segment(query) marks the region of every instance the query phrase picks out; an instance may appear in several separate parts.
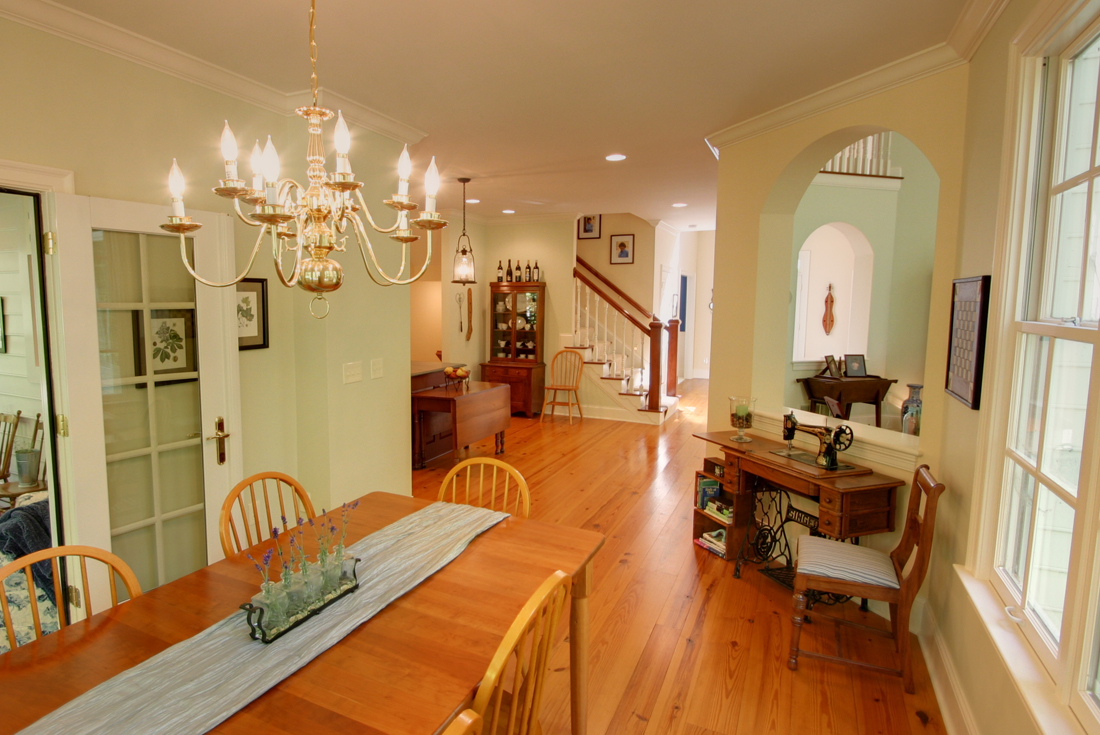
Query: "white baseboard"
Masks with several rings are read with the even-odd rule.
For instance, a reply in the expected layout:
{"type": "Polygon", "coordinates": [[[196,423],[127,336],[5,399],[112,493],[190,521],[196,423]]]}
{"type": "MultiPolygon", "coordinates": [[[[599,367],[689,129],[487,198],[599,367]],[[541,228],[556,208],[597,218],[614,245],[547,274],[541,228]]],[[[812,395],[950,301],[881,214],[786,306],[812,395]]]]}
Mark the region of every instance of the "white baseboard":
{"type": "Polygon", "coordinates": [[[695,368],[692,372],[692,379],[708,379],[709,381],[710,375],[709,368],[695,368]]]}
{"type": "Polygon", "coordinates": [[[913,619],[921,621],[918,636],[931,681],[947,733],[951,735],[981,735],[971,709],[961,688],[959,678],[949,651],[943,639],[931,607],[923,603],[923,598],[915,599],[913,619]],[[918,617],[918,603],[923,614],[918,617]]]}
{"type": "MultiPolygon", "coordinates": [[[[619,407],[601,406],[581,406],[585,417],[592,418],[656,425],[661,422],[661,414],[641,411],[619,407]]],[[[558,407],[555,416],[569,415],[564,409],[558,407]]]]}

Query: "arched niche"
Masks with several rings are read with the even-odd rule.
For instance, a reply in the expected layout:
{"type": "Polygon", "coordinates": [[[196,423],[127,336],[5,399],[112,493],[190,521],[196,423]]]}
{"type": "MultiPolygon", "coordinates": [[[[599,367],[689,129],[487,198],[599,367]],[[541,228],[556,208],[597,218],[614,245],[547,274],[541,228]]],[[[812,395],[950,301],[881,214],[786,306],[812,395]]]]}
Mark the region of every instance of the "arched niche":
{"type": "Polygon", "coordinates": [[[792,342],[793,362],[823,361],[823,356],[851,353],[867,354],[873,284],[874,252],[866,236],[856,226],[843,222],[833,222],[816,228],[803,242],[799,248],[796,266],[795,316],[792,342]],[[832,294],[834,325],[829,333],[818,327],[822,320],[826,297],[832,294]]]}

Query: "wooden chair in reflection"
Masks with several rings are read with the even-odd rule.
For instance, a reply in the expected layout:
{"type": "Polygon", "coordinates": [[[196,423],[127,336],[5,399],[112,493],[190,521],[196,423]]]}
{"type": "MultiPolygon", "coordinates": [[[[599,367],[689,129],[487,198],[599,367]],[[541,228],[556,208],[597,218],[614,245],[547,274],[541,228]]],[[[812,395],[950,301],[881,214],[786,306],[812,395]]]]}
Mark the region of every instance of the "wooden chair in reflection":
{"type": "Polygon", "coordinates": [[[11,463],[17,431],[20,423],[21,411],[17,411],[13,414],[0,414],[0,482],[6,481],[10,473],[11,463]]]}
{"type": "Polygon", "coordinates": [[[552,360],[550,370],[550,382],[544,386],[544,401],[540,415],[540,422],[545,418],[547,406],[551,407],[551,417],[556,406],[567,406],[570,425],[572,421],[572,409],[575,404],[579,416],[583,418],[579,397],[579,388],[584,364],[583,357],[579,352],[572,350],[562,350],[555,354],[552,360]],[[565,392],[567,400],[563,402],[558,400],[558,391],[565,392]],[[553,400],[549,400],[551,391],[554,393],[553,400]]]}
{"type": "Polygon", "coordinates": [[[34,582],[32,565],[49,560],[52,570],[54,599],[58,602],[60,626],[67,626],[67,616],[63,611],[65,597],[62,589],[58,558],[78,557],[82,588],[84,610],[93,611],[88,576],[87,558],[94,559],[107,565],[111,597],[111,608],[119,603],[116,574],[120,577],[130,600],[142,594],[141,587],[134,573],[122,559],[110,552],[93,547],[74,545],[46,549],[23,556],[0,569],[0,609],[10,648],[14,649],[17,645],[11,609],[5,587],[5,581],[14,574],[23,572],[26,578],[30,606],[36,639],[42,636],[41,615],[37,600],[37,589],[34,582]]]}
{"type": "Polygon", "coordinates": [[[505,462],[489,457],[475,457],[463,461],[453,467],[443,480],[438,497],[439,501],[472,505],[507,512],[526,518],[530,515],[530,495],[527,483],[518,470],[505,462]]]}
{"type": "Polygon", "coordinates": [[[483,731],[483,721],[482,717],[472,710],[468,709],[458,715],[454,721],[443,731],[443,735],[482,735],[483,731]]]}
{"type": "Polygon", "coordinates": [[[296,524],[298,518],[312,518],[317,514],[308,495],[300,483],[288,475],[278,472],[261,472],[244,479],[232,489],[223,504],[219,521],[220,538],[223,551],[227,557],[234,555],[271,537],[273,528],[281,526],[284,531],[296,524]]]}
{"type": "Polygon", "coordinates": [[[557,626],[569,592],[570,577],[558,570],[540,586],[521,610],[497,650],[477,690],[473,708],[485,721],[485,735],[541,735],[542,731],[538,716],[543,688],[547,673],[557,626]]]}
{"type": "Polygon", "coordinates": [[[797,670],[799,655],[855,665],[902,677],[906,693],[915,693],[911,662],[909,623],[912,605],[927,572],[933,536],[938,500],[945,489],[944,485],[935,481],[926,464],[916,470],[911,488],[903,534],[896,548],[889,553],[819,537],[803,536],[799,538],[799,552],[795,570],[793,627],[788,665],[791,670],[797,670]],[[835,656],[800,649],[800,637],[807,606],[808,590],[884,601],[890,604],[891,632],[815,612],[815,617],[893,637],[900,660],[900,669],[892,669],[841,657],[839,630],[836,637],[837,651],[835,656]],[[921,513],[922,498],[924,502],[923,517],[921,513]]]}

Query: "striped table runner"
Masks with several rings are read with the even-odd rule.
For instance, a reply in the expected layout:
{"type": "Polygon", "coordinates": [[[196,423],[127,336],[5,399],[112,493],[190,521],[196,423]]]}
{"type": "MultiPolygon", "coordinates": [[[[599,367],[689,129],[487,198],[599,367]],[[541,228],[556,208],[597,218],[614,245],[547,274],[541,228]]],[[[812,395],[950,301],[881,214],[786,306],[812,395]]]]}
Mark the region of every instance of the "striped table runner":
{"type": "Polygon", "coordinates": [[[361,559],[357,567],[360,589],[333,604],[317,617],[270,644],[250,640],[243,612],[236,613],[202,632],[111,678],[22,730],[20,735],[113,735],[120,733],[199,735],[210,730],[332,646],[364,622],[456,558],[474,538],[509,515],[470,506],[439,502],[424,508],[368,536],[346,549],[361,559]]]}

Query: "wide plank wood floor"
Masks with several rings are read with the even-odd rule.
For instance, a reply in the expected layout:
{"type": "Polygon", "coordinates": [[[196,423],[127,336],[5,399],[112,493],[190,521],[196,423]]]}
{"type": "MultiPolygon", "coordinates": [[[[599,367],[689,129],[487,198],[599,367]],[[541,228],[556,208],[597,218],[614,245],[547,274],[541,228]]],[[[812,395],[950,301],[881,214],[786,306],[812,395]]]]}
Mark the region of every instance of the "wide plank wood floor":
{"type": "MultiPolygon", "coordinates": [[[[914,637],[917,694],[906,695],[899,678],[804,658],[797,673],[787,670],[792,594],[748,566],[741,579],[732,578],[732,565],[691,544],[693,473],[702,466],[705,444],[690,434],[706,429],[707,380],[682,383],[681,411],[661,427],[588,419],[569,424],[563,416],[540,422],[513,416],[503,459],[520,469],[532,489],[532,519],[603,532],[608,540],[595,559],[595,582],[591,602],[591,652],[589,731],[590,735],[762,735],[769,733],[880,735],[942,734],[946,733],[919,647],[914,637]]],[[[557,646],[540,716],[545,735],[569,734],[568,646],[557,646]]],[[[891,666],[893,646],[889,639],[843,627],[845,653],[891,666]]],[[[453,461],[449,455],[414,473],[413,486],[416,497],[433,498],[453,461]]],[[[837,626],[820,620],[804,627],[803,648],[834,651],[837,626]]],[[[851,604],[829,612],[888,628],[885,620],[851,604]]],[[[470,455],[493,455],[491,439],[470,447],[470,455]]]]}

